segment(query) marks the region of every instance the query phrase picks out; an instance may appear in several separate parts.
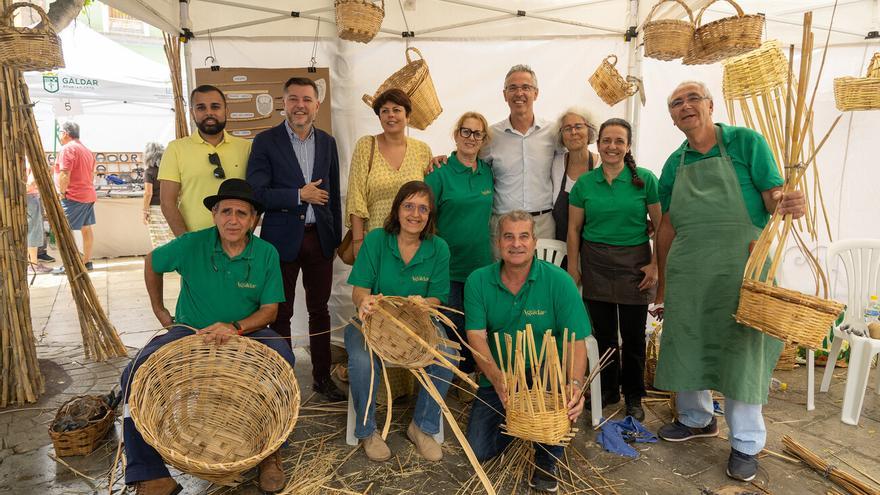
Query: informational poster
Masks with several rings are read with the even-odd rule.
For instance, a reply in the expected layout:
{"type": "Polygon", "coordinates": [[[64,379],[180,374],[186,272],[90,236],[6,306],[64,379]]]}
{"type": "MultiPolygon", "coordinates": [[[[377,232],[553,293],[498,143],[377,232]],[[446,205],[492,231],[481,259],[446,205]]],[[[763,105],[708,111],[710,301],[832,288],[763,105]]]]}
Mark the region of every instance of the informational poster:
{"type": "Polygon", "coordinates": [[[314,126],[330,132],[331,128],[331,92],[328,68],[316,68],[314,72],[309,72],[308,68],[270,69],[248,68],[222,68],[215,70],[208,68],[200,68],[195,71],[197,85],[209,84],[217,87],[223,91],[226,97],[229,112],[226,129],[233,135],[251,140],[259,133],[284,121],[283,86],[290,77],[306,77],[315,81],[318,88],[318,98],[321,104],[314,126]]]}

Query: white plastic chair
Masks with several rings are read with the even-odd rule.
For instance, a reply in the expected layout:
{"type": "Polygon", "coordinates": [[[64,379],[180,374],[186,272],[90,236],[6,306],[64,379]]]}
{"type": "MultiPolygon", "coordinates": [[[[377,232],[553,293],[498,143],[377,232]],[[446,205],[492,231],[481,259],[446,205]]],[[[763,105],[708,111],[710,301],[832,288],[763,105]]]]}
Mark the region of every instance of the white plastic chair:
{"type": "MultiPolygon", "coordinates": [[[[560,266],[567,253],[567,247],[565,242],[553,239],[538,239],[536,249],[538,258],[556,265],[560,266]]],[[[601,421],[602,414],[601,391],[601,382],[600,377],[598,373],[590,385],[591,399],[591,420],[593,426],[597,426],[601,421]]],[[[599,355],[598,344],[594,336],[590,335],[585,339],[588,355],[588,361],[591,374],[599,362],[599,355]]]]}
{"type": "MultiPolygon", "coordinates": [[[[877,294],[880,287],[880,239],[850,239],[832,243],[828,250],[827,259],[829,272],[839,257],[845,269],[847,280],[847,307],[843,323],[868,332],[863,314],[870,295],[877,294]]],[[[880,353],[880,340],[857,336],[842,331],[836,326],[833,331],[833,340],[819,392],[827,392],[831,381],[837,357],[843,341],[847,341],[851,349],[841,415],[841,422],[852,425],[857,425],[863,405],[865,393],[868,384],[871,362],[874,355],[880,353]]],[[[880,396],[880,367],[877,368],[875,383],[875,391],[880,396]]]]}

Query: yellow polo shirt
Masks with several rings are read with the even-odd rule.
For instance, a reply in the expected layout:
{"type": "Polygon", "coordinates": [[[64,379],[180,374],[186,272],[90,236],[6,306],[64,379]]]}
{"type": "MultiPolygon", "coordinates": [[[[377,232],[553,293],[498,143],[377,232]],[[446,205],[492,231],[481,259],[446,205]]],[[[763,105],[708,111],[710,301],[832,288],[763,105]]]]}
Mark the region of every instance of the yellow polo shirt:
{"type": "Polygon", "coordinates": [[[181,185],[178,204],[188,230],[192,232],[213,226],[211,213],[203,204],[204,198],[216,194],[222,181],[214,176],[215,166],[210,163],[208,157],[212,153],[218,154],[227,179],[232,178],[245,179],[246,168],[251,146],[251,141],[230,135],[224,131],[224,139],[215,147],[203,140],[198,132],[188,137],[175,140],[169,143],[160,163],[158,179],[176,182],[181,185]]]}

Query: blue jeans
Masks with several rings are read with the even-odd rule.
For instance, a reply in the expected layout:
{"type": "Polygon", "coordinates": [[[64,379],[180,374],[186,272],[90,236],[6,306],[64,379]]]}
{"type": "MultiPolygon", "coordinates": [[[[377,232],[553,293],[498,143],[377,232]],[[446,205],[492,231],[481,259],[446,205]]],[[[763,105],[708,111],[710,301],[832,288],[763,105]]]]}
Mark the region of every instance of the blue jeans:
{"type": "MultiPolygon", "coordinates": [[[[129,378],[148,357],[162,346],[195,333],[190,329],[182,327],[174,327],[165,334],[155,337],[144,347],[137,360],[129,363],[122,373],[121,386],[126,393],[123,432],[125,450],[127,462],[125,473],[125,483],[130,484],[140,481],[144,481],[171,476],[163,460],[157,451],[145,442],[128,413],[128,392],[127,385],[129,378]]],[[[247,334],[251,338],[271,338],[266,340],[258,340],[277,352],[293,367],[295,362],[295,358],[291,348],[286,340],[280,339],[277,333],[267,327],[247,334]]]]}
{"type": "MultiPolygon", "coordinates": [[[[381,365],[379,357],[374,354],[373,373],[371,377],[370,353],[366,349],[363,334],[352,323],[345,327],[345,346],[348,354],[349,386],[356,416],[355,435],[359,440],[370,437],[376,429],[375,415],[376,399],[381,373],[381,365]],[[369,398],[370,382],[373,387],[373,397],[369,398]],[[370,399],[370,407],[366,408],[368,399],[370,399]],[[366,411],[366,424],[364,421],[366,411]]],[[[434,435],[440,432],[441,411],[439,405],[424,389],[420,387],[413,415],[413,422],[424,433],[434,435]]],[[[430,376],[434,385],[441,396],[445,397],[454,373],[446,367],[432,364],[425,369],[430,376]]],[[[443,353],[455,355],[458,351],[441,345],[438,350],[443,353]]],[[[435,323],[438,331],[445,337],[445,333],[441,325],[435,323]]]]}
{"type": "MultiPolygon", "coordinates": [[[[730,430],[730,441],[732,448],[742,453],[750,455],[757,455],[764,447],[766,440],[766,428],[763,420],[761,404],[751,404],[725,397],[724,408],[725,418],[730,430]]],[[[710,390],[686,391],[676,393],[676,407],[678,411],[678,421],[687,426],[694,428],[701,428],[706,426],[711,422],[713,415],[713,405],[710,390]]]]}
{"type": "MultiPolygon", "coordinates": [[[[450,334],[450,338],[460,343],[467,344],[466,332],[464,327],[465,323],[465,315],[449,311],[444,311],[444,314],[452,321],[456,328],[456,332],[446,332],[450,334]]],[[[450,292],[446,306],[462,311],[464,310],[463,301],[464,282],[450,281],[450,292]]],[[[462,345],[460,353],[462,359],[459,363],[459,368],[463,373],[470,374],[476,370],[474,358],[470,350],[464,345],[462,345]]]]}
{"type": "MultiPolygon", "coordinates": [[[[505,419],[503,414],[504,408],[499,397],[492,386],[479,388],[473,403],[466,436],[477,459],[483,462],[500,454],[512,441],[513,437],[503,434],[500,428],[505,419]]],[[[557,462],[563,455],[564,447],[535,443],[535,463],[538,468],[549,473],[553,473],[557,462]]]]}

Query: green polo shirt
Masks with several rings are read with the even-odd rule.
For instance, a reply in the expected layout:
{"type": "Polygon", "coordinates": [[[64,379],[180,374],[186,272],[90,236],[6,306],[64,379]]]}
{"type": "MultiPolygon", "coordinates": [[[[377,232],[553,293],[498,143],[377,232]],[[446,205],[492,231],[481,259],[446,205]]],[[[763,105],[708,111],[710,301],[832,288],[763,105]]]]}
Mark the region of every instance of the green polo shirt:
{"type": "MultiPolygon", "coordinates": [[[[753,224],[760,228],[765,227],[770,215],[767,211],[760,192],[781,186],[784,182],[780,174],[771,150],[764,137],[752,129],[720,124],[722,140],[733,163],[734,169],[741,188],[746,207],[753,224]]],[[[686,139],[680,147],[673,152],[665,163],[659,181],[661,205],[664,212],[669,210],[676,173],[681,161],[681,156],[684,152],[684,164],[688,165],[703,159],[720,156],[720,151],[717,144],[703,155],[690,147],[686,139]]]]}
{"type": "Polygon", "coordinates": [[[354,286],[371,289],[371,294],[398,296],[418,295],[424,297],[435,297],[445,304],[449,294],[449,268],[450,254],[447,242],[435,235],[424,239],[413,257],[408,264],[403,262],[399,249],[396,235],[390,234],[380,227],[368,233],[358,254],[347,282],[354,286]]]}
{"type": "MultiPolygon", "coordinates": [[[[545,332],[549,329],[557,340],[559,356],[562,357],[563,336],[565,329],[575,334],[576,341],[590,336],[591,326],[584,304],[572,279],[564,270],[550,263],[534,259],[527,280],[517,294],[512,294],[500,279],[501,261],[476,270],[468,277],[464,291],[465,325],[466,330],[487,330],[489,347],[495,362],[500,363],[494,335],[498,332],[502,355],[506,356],[505,334],[510,334],[515,345],[517,331],[523,330],[531,323],[536,342],[539,346],[545,332]]],[[[480,386],[492,385],[485,376],[480,377],[480,386]]],[[[526,364],[530,363],[527,355],[526,364]]]]}
{"type": "Polygon", "coordinates": [[[642,189],[632,184],[632,176],[628,168],[624,168],[612,182],[608,183],[600,166],[580,177],[572,188],[569,197],[569,205],[584,209],[585,213],[582,237],[587,241],[619,246],[636,246],[648,242],[646,219],[648,210],[646,205],[659,203],[658,182],[657,177],[648,169],[637,167],[636,172],[645,184],[642,189]]]}
{"type": "Polygon", "coordinates": [[[249,235],[248,245],[242,253],[231,259],[222,249],[217,227],[187,233],[152,251],[152,266],[155,273],[178,272],[181,277],[181,288],[175,313],[175,321],[200,329],[215,323],[238,321],[251,315],[262,305],[284,302],[284,294],[278,254],[274,246],[259,237],[249,235]]]}
{"type": "Polygon", "coordinates": [[[464,282],[473,270],[492,263],[489,220],[491,215],[494,195],[494,178],[490,167],[483,161],[478,159],[476,170],[464,165],[453,152],[448,158],[447,164],[426,176],[425,181],[431,188],[434,194],[437,213],[437,234],[447,242],[451,253],[450,268],[450,280],[464,282]]]}

